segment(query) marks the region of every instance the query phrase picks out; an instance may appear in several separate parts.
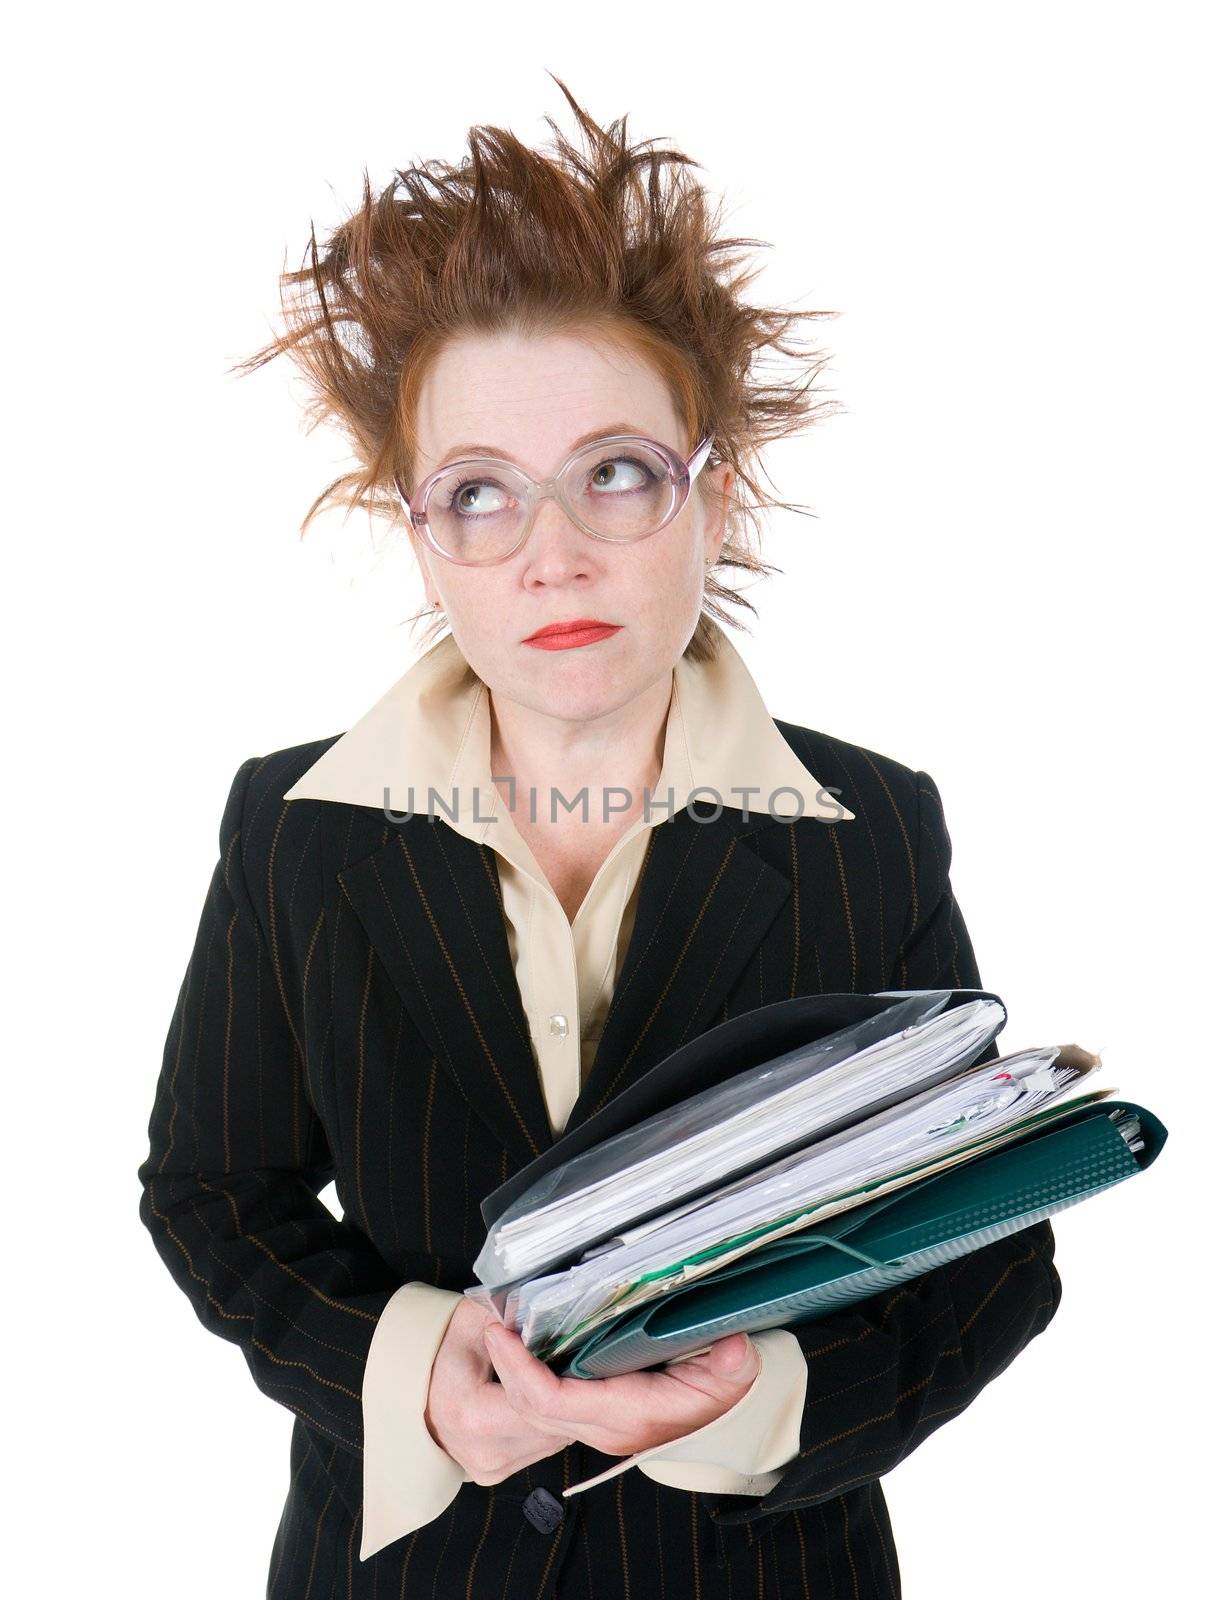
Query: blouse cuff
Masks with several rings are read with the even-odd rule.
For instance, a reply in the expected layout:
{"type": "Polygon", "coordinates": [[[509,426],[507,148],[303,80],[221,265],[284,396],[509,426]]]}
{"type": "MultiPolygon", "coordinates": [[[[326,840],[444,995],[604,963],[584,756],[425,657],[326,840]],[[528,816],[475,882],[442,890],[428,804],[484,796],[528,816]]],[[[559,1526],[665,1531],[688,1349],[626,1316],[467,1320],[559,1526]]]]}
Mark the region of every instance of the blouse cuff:
{"type": "Polygon", "coordinates": [[[364,1437],[362,1536],[359,1557],[362,1562],[402,1536],[433,1520],[449,1505],[470,1475],[438,1445],[427,1426],[425,1412],[433,1363],[450,1320],[463,1294],[414,1281],[403,1284],[391,1297],[377,1321],[365,1366],[361,1395],[364,1437]]]}

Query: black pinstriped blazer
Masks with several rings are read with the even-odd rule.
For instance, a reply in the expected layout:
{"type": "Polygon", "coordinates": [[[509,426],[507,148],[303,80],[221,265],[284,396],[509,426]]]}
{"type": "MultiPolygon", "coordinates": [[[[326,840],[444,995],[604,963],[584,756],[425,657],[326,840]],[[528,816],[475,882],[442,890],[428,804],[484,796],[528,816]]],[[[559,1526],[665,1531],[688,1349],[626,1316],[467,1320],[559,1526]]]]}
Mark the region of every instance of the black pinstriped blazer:
{"type": "MultiPolygon", "coordinates": [[[[811,1366],[798,1457],[765,1496],[694,1494],[629,1471],[568,1501],[557,1531],[543,1534],[521,1512],[534,1487],[559,1492],[615,1461],[578,1443],[492,1487],[468,1482],[438,1518],[360,1562],[362,1372],[377,1317],[405,1280],[463,1289],[484,1236],[478,1201],[552,1141],[505,931],[495,853],[422,814],[395,823],[376,808],[282,797],[334,738],[245,761],[235,776],[220,826],[220,852],[169,1031],[142,1163],[140,1213],[159,1254],[206,1328],[240,1346],[258,1388],[294,1413],[284,1509],[269,1561],[268,1600],[392,1597],[465,1600],[688,1600],[735,1595],[863,1600],[900,1594],[898,1560],[879,1479],[976,1396],[1051,1319],[1061,1298],[1051,1226],[1045,1221],[870,1300],[794,1329],[811,1366]],[[344,1213],[339,1222],[317,1196],[332,1178],[344,1213]]],[[[683,1042],[740,1011],[804,993],[981,986],[968,934],[949,884],[950,845],[936,786],[927,774],[813,730],[776,722],[797,755],[856,817],[845,826],[698,804],[650,830],[635,926],[594,1063],[567,1126],[576,1124],[683,1042]]],[[[223,1504],[205,1508],[211,1538],[223,1527],[223,1504]]]]}

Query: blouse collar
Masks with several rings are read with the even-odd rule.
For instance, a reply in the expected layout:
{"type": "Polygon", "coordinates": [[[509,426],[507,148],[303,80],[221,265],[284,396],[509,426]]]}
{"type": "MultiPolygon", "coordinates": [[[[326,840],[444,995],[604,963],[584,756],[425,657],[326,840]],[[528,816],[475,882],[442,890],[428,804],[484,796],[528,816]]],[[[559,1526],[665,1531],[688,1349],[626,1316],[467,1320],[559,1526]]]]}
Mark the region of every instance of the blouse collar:
{"type": "MultiPolygon", "coordinates": [[[[490,706],[488,689],[462,655],[452,634],[445,634],[303,773],[282,798],[334,801],[398,812],[423,812],[476,824],[490,820],[500,797],[490,771],[490,706]]],[[[709,618],[714,638],[714,657],[704,662],[681,656],[674,668],[661,771],[654,791],[653,814],[661,820],[682,810],[690,799],[777,816],[853,820],[853,816],[805,767],[776,726],[745,663],[723,629],[709,618]]]]}

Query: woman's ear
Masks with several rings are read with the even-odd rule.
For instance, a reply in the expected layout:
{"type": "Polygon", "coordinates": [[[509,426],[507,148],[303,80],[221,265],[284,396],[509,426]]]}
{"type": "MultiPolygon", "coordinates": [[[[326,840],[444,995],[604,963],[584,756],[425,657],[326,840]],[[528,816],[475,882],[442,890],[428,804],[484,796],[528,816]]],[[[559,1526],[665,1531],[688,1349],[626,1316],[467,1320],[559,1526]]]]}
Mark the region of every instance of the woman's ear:
{"type": "Polygon", "coordinates": [[[704,468],[704,474],[709,474],[715,492],[705,494],[704,502],[704,557],[707,568],[711,568],[718,562],[727,533],[727,516],[734,473],[731,464],[723,463],[715,468],[704,468]]]}
{"type": "Polygon", "coordinates": [[[441,605],[441,600],[433,580],[427,554],[413,528],[409,530],[410,547],[424,587],[426,601],[429,609],[438,609],[441,605]]]}

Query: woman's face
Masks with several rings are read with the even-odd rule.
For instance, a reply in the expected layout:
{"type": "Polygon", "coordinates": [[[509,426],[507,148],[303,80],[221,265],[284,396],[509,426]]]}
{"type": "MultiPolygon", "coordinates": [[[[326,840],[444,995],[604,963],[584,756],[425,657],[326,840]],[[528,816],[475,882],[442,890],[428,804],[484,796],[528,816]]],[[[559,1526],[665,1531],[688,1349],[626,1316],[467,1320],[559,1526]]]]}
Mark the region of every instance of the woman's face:
{"type": "MultiPolygon", "coordinates": [[[[440,601],[462,654],[495,694],[559,719],[584,720],[616,710],[668,674],[681,656],[699,621],[706,566],[717,557],[724,538],[726,498],[733,470],[726,464],[702,469],[716,489],[709,511],[695,485],[680,514],[655,535],[618,546],[583,534],[554,499],[542,501],[525,546],[503,563],[479,567],[455,565],[414,539],[429,602],[440,601]],[[549,623],[594,618],[619,630],[592,643],[546,651],[524,641],[549,623]]],[[[690,451],[664,384],[647,361],[614,345],[562,336],[478,335],[453,340],[434,362],[420,390],[417,418],[419,449],[415,482],[421,482],[453,448],[471,440],[487,445],[539,481],[550,478],[583,434],[632,432],[662,442],[685,458],[690,451]]]]}

